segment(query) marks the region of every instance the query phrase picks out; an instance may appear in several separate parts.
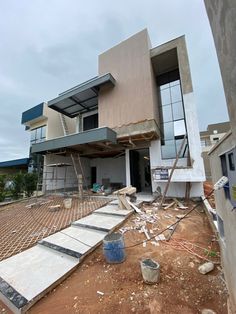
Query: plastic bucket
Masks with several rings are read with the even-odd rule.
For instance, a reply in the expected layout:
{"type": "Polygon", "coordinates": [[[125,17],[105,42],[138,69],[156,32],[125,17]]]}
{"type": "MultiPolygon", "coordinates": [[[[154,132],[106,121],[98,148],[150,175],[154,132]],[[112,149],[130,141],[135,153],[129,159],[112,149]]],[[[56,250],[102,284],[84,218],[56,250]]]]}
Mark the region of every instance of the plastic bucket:
{"type": "Polygon", "coordinates": [[[119,233],[111,233],[113,234],[106,235],[104,239],[103,240],[103,253],[107,262],[110,263],[121,263],[125,260],[126,256],[125,252],[123,235],[119,233]]]}
{"type": "Polygon", "coordinates": [[[140,262],[141,266],[141,270],[144,282],[150,284],[154,284],[159,282],[160,278],[160,265],[152,259],[148,258],[149,259],[144,259],[140,262]]]}
{"type": "Polygon", "coordinates": [[[64,199],[63,203],[64,201],[64,207],[67,209],[71,209],[72,205],[72,198],[68,198],[64,199]]]}

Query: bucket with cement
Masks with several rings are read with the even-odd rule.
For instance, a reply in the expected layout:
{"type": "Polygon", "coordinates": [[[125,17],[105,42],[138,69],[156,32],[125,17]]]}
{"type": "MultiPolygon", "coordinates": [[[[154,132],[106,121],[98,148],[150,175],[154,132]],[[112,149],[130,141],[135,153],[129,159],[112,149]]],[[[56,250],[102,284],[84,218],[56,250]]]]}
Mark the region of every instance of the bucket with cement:
{"type": "Polygon", "coordinates": [[[144,259],[140,262],[143,279],[145,283],[152,284],[158,283],[160,279],[160,265],[152,259],[148,258],[149,259],[144,259]]]}
{"type": "Polygon", "coordinates": [[[72,198],[68,198],[64,199],[63,203],[64,201],[64,207],[67,209],[71,209],[72,205],[72,198]]]}
{"type": "Polygon", "coordinates": [[[103,252],[107,262],[110,263],[122,263],[125,259],[126,258],[124,241],[123,236],[121,233],[113,233],[105,236],[105,238],[103,240],[103,252]]]}

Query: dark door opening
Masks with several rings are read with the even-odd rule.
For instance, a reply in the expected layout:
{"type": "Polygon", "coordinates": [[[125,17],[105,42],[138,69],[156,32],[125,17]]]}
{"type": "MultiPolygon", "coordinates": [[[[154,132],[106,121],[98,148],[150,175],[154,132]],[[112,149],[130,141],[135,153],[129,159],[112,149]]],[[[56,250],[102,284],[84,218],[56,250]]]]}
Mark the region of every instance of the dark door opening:
{"type": "Polygon", "coordinates": [[[96,184],[97,178],[97,171],[96,167],[91,167],[91,188],[95,182],[96,184]]]}
{"type": "Polygon", "coordinates": [[[150,163],[149,148],[144,148],[146,149],[130,150],[130,173],[131,185],[137,188],[137,192],[150,192],[151,194],[151,178],[150,163]]]}

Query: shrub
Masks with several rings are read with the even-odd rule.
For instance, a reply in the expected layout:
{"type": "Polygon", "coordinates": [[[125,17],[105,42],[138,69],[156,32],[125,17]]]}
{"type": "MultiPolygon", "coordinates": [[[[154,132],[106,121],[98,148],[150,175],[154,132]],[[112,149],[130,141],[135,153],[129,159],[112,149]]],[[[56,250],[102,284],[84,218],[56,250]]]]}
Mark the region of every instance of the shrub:
{"type": "Polygon", "coordinates": [[[24,174],[20,172],[15,174],[12,177],[11,191],[13,196],[13,198],[18,199],[20,197],[24,190],[24,174]]]}
{"type": "Polygon", "coordinates": [[[0,202],[4,201],[6,194],[5,188],[6,182],[6,175],[0,175],[0,202]]]}
{"type": "Polygon", "coordinates": [[[36,190],[37,186],[37,174],[35,173],[26,173],[24,174],[23,183],[24,191],[27,197],[28,197],[32,196],[34,191],[36,190]]]}

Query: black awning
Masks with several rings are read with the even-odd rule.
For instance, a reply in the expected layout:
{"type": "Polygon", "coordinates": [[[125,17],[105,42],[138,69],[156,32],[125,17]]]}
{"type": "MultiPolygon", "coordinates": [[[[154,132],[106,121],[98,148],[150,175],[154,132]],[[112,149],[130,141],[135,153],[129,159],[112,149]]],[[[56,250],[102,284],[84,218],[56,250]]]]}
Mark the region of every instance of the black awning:
{"type": "Polygon", "coordinates": [[[56,98],[48,102],[48,107],[49,107],[71,118],[75,117],[80,113],[87,112],[97,108],[98,102],[98,92],[100,87],[104,85],[108,85],[113,86],[115,85],[115,80],[112,75],[109,73],[104,75],[95,77],[62,93],[56,98]]]}

